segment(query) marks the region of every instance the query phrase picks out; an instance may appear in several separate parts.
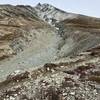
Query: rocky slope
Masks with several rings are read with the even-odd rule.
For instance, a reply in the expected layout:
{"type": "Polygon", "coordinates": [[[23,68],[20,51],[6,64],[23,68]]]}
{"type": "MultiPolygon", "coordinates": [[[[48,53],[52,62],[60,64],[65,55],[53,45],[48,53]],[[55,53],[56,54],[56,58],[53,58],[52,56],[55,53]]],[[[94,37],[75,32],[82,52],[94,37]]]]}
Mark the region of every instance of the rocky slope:
{"type": "Polygon", "coordinates": [[[56,27],[60,28],[59,29],[58,34],[59,32],[59,34],[62,38],[62,42],[59,47],[61,48],[59,48],[60,50],[60,54],[63,54],[60,56],[66,56],[75,55],[90,48],[94,47],[100,43],[100,19],[98,19],[90,17],[79,15],[75,18],[71,19],[70,18],[60,22],[56,24],[56,27]],[[68,44],[69,42],[69,46],[68,44]]]}
{"type": "MultiPolygon", "coordinates": [[[[24,5],[21,9],[20,5],[19,7],[15,7],[10,5],[3,5],[1,6],[0,7],[0,43],[1,47],[0,52],[1,50],[0,55],[1,55],[0,58],[1,59],[5,57],[5,56],[9,56],[13,54],[15,54],[20,51],[23,50],[24,46],[24,41],[27,42],[28,42],[28,39],[24,40],[23,38],[26,36],[23,35],[28,35],[29,30],[33,29],[32,28],[32,25],[34,24],[34,27],[36,27],[35,23],[36,24],[37,22],[37,26],[40,26],[40,25],[35,18],[35,16],[30,13],[27,13],[31,15],[25,16],[27,15],[26,14],[24,14],[28,12],[29,11],[27,10],[26,10],[27,12],[23,11],[24,7],[23,9],[24,5]],[[31,18],[32,17],[34,17],[34,19],[31,18]],[[28,19],[30,18],[30,20],[28,19]],[[31,22],[35,22],[33,23],[31,22]],[[10,52],[7,52],[8,51],[10,52]]],[[[28,36],[26,37],[27,39],[28,37],[28,36]]]]}
{"type": "Polygon", "coordinates": [[[99,44],[100,42],[100,34],[99,36],[100,30],[100,18],[96,18],[83,15],[70,13],[63,11],[57,8],[52,6],[53,5],[45,4],[41,4],[39,3],[35,8],[37,12],[37,15],[42,19],[52,25],[55,26],[58,31],[58,36],[59,34],[61,38],[60,42],[58,46],[58,56],[60,57],[64,57],[78,54],[78,53],[86,50],[99,44]]]}
{"type": "Polygon", "coordinates": [[[28,68],[38,64],[38,65],[44,63],[49,62],[54,59],[55,59],[57,44],[60,38],[57,34],[57,32],[55,28],[51,27],[51,26],[40,19],[38,17],[36,14],[36,12],[33,7],[27,6],[16,6],[6,5],[2,5],[0,8],[1,12],[0,13],[1,17],[0,18],[0,46],[0,60],[1,58],[0,65],[0,80],[2,76],[7,74],[17,69],[25,69],[25,67],[28,68]],[[9,68],[10,65],[11,70],[8,70],[9,68]],[[41,58],[42,56],[42,60],[41,58]]]}
{"type": "Polygon", "coordinates": [[[92,17],[76,14],[66,12],[59,9],[48,4],[39,4],[35,7],[19,5],[18,6],[6,5],[0,5],[0,100],[58,100],[99,100],[100,96],[99,94],[100,90],[99,86],[100,84],[100,74],[99,76],[100,68],[100,28],[100,19],[92,17]]]}
{"type": "Polygon", "coordinates": [[[72,58],[62,59],[58,61],[52,63],[48,63],[43,66],[32,71],[27,71],[23,72],[17,71],[9,75],[6,80],[0,83],[0,100],[99,100],[100,98],[100,46],[96,47],[83,53],[81,53],[75,57],[72,58]]]}

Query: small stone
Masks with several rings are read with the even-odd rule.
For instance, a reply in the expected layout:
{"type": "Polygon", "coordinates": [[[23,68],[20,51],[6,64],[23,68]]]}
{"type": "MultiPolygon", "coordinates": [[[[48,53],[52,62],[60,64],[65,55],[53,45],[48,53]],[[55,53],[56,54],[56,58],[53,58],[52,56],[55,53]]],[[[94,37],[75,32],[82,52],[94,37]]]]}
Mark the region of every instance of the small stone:
{"type": "Polygon", "coordinates": [[[67,93],[63,93],[63,96],[67,96],[67,93]]]}
{"type": "Polygon", "coordinates": [[[17,94],[14,94],[14,96],[17,96],[17,94]]]}
{"type": "Polygon", "coordinates": [[[15,100],[15,98],[11,96],[8,98],[11,100],[15,100]]]}
{"type": "Polygon", "coordinates": [[[75,95],[75,92],[72,92],[69,94],[74,95],[75,95]]]}

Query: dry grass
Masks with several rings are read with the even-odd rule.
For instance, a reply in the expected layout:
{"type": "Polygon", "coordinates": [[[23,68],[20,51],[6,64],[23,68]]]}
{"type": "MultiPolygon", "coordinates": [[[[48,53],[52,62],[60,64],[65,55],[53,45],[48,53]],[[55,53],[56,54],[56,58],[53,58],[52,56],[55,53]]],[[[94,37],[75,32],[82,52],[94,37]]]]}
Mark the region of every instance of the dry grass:
{"type": "Polygon", "coordinates": [[[99,83],[100,83],[100,76],[92,76],[88,77],[89,82],[90,81],[93,81],[99,83]]]}

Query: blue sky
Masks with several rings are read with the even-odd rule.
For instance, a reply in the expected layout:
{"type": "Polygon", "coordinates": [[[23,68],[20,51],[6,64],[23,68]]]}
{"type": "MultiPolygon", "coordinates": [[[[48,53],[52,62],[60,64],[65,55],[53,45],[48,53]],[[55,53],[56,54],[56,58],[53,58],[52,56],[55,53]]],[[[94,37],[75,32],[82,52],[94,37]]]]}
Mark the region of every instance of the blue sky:
{"type": "Polygon", "coordinates": [[[34,6],[38,3],[40,2],[41,3],[48,3],[53,5],[63,10],[70,12],[82,14],[96,17],[100,17],[100,0],[0,0],[0,4],[8,4],[19,5],[23,4],[24,5],[30,5],[34,6]]]}

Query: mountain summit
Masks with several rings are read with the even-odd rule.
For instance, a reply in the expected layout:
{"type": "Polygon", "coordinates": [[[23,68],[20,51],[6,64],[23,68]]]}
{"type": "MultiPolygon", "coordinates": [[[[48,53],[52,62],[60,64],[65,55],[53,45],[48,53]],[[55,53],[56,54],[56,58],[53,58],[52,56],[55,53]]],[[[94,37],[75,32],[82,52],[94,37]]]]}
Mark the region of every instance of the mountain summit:
{"type": "Polygon", "coordinates": [[[69,13],[68,13],[53,6],[49,4],[39,4],[41,3],[37,4],[37,6],[35,8],[39,17],[43,19],[43,20],[48,22],[50,24],[54,25],[54,24],[63,20],[67,18],[72,18],[77,16],[77,14],[69,13]]]}

